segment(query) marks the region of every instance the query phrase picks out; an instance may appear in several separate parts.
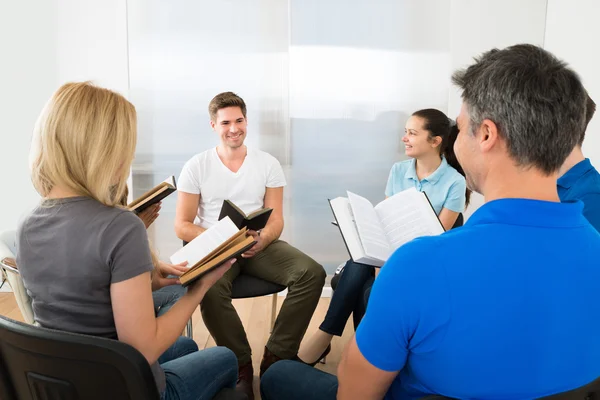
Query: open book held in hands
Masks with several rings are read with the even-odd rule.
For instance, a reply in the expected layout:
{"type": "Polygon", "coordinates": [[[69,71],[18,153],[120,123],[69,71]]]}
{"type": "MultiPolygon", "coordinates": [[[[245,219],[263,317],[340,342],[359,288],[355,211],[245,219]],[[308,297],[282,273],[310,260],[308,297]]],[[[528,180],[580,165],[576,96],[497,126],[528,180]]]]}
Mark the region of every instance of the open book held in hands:
{"type": "Polygon", "coordinates": [[[354,262],[378,267],[382,266],[397,248],[417,237],[437,235],[443,233],[444,229],[425,193],[412,188],[401,192],[381,202],[375,208],[368,199],[347,191],[348,197],[340,197],[329,200],[335,219],[351,257],[354,262]]]}
{"type": "Polygon", "coordinates": [[[176,191],[177,187],[176,186],[175,177],[171,176],[166,180],[162,182],[135,200],[126,207],[137,214],[149,207],[161,201],[165,198],[172,193],[176,191]]]}
{"type": "Polygon", "coordinates": [[[180,280],[183,286],[188,285],[232,258],[236,258],[251,248],[256,242],[253,237],[246,235],[247,228],[238,229],[230,218],[226,217],[209,228],[170,257],[171,263],[176,264],[187,261],[190,269],[180,276],[180,280]]]}
{"type": "Polygon", "coordinates": [[[239,229],[246,228],[249,230],[259,231],[265,227],[272,212],[272,208],[262,208],[247,215],[238,207],[234,203],[229,200],[224,200],[219,219],[220,220],[228,216],[239,229]]]}

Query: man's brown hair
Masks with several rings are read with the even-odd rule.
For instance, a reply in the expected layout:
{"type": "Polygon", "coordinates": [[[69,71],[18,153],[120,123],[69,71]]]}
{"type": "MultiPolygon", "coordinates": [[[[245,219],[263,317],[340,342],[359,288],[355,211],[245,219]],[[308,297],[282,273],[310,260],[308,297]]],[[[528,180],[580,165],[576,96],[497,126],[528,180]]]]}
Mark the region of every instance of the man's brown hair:
{"type": "Polygon", "coordinates": [[[211,120],[216,122],[216,118],[218,110],[230,107],[239,107],[245,119],[246,117],[246,105],[243,99],[234,93],[232,92],[224,92],[215,96],[211,101],[208,108],[209,113],[211,120]]]}

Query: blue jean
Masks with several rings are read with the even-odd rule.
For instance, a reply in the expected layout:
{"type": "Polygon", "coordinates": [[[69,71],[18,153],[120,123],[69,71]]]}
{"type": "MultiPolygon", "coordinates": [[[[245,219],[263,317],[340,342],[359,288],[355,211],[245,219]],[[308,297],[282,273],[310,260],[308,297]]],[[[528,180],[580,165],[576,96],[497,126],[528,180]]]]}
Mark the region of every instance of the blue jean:
{"type": "Polygon", "coordinates": [[[162,288],[152,293],[156,317],[162,315],[168,311],[185,293],[187,290],[180,285],[171,285],[162,288]]]}
{"type": "Polygon", "coordinates": [[[261,395],[263,400],[303,400],[307,399],[316,400],[335,400],[337,394],[338,382],[337,377],[309,366],[303,363],[289,360],[284,360],[273,364],[265,373],[261,379],[260,386],[261,395]]]}
{"type": "Polygon", "coordinates": [[[347,321],[351,314],[353,314],[354,327],[357,328],[365,313],[369,294],[374,281],[374,267],[355,263],[351,260],[347,261],[337,286],[333,294],[326,316],[319,329],[332,335],[341,336],[345,327],[347,321]]]}
{"type": "Polygon", "coordinates": [[[191,338],[181,337],[159,358],[160,365],[164,371],[166,379],[166,389],[161,395],[161,400],[209,400],[215,397],[218,392],[225,388],[234,388],[237,382],[238,370],[237,358],[231,350],[223,347],[215,347],[199,351],[195,342],[191,338]]]}

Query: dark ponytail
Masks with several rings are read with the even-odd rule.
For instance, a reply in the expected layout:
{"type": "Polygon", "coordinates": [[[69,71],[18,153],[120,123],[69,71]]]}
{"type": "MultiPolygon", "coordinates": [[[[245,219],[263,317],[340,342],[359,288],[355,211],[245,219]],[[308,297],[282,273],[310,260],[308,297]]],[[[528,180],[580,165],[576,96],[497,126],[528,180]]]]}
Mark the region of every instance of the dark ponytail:
{"type": "MultiPolygon", "coordinates": [[[[440,151],[440,155],[443,155],[450,166],[457,170],[460,174],[466,177],[462,166],[460,165],[454,152],[454,144],[457,138],[458,133],[458,129],[455,121],[450,119],[442,112],[436,109],[425,109],[414,112],[412,115],[424,119],[425,123],[423,129],[427,130],[430,134],[430,140],[437,136],[441,137],[442,141],[439,147],[440,151]]],[[[471,190],[467,188],[465,195],[466,199],[465,208],[469,205],[470,201],[471,190]]]]}

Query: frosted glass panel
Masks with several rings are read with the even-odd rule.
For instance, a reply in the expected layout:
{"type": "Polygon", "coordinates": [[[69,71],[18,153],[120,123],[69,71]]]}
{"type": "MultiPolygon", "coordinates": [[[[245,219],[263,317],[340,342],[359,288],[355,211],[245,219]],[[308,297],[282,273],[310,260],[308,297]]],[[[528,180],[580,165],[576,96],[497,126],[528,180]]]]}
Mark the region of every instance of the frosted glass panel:
{"type": "MultiPolygon", "coordinates": [[[[288,162],[289,119],[288,112],[288,57],[289,35],[287,2],[278,0],[235,1],[149,0],[128,0],[129,59],[130,73],[130,97],[138,110],[139,136],[133,175],[134,194],[138,194],[171,174],[178,176],[185,162],[194,155],[218,144],[218,136],[209,126],[208,103],[217,93],[233,90],[245,99],[248,109],[247,144],[269,152],[284,164],[288,162]]],[[[182,245],[175,236],[173,227],[176,195],[164,200],[161,215],[150,231],[154,244],[160,252],[165,259],[182,245]]]]}
{"type": "MultiPolygon", "coordinates": [[[[352,190],[376,202],[383,199],[386,180],[391,165],[404,157],[400,139],[406,119],[415,110],[428,106],[447,110],[449,82],[449,21],[450,2],[446,0],[341,1],[329,0],[192,1],[128,0],[130,95],[139,112],[139,139],[134,168],[134,194],[138,194],[171,174],[178,175],[186,159],[219,143],[217,136],[209,127],[208,102],[217,93],[230,90],[242,95],[248,106],[248,144],[273,154],[282,164],[288,180],[284,201],[285,228],[283,238],[324,264],[329,273],[349,257],[337,229],[329,223],[333,219],[327,200],[352,190]]],[[[161,215],[151,230],[151,238],[165,259],[181,246],[173,231],[175,195],[164,201],[161,215]]]]}
{"type": "Polygon", "coordinates": [[[382,200],[389,171],[393,163],[405,158],[401,138],[407,118],[418,109],[431,107],[446,111],[449,85],[449,16],[450,6],[448,1],[388,1],[374,2],[366,0],[345,1],[291,0],[290,90],[291,146],[290,193],[292,222],[288,224],[294,244],[307,249],[331,271],[349,257],[337,228],[330,224],[332,218],[327,199],[344,195],[347,189],[361,194],[375,203],[382,200]]]}

